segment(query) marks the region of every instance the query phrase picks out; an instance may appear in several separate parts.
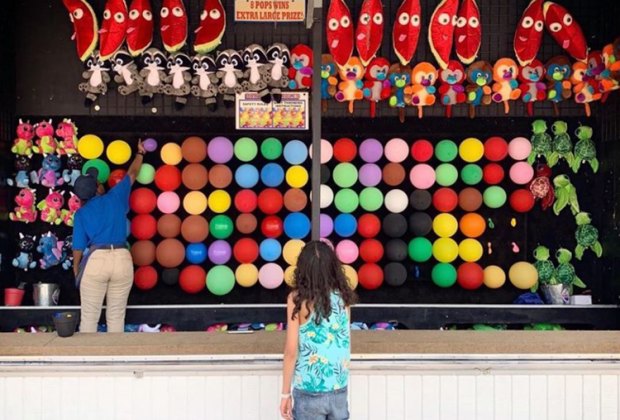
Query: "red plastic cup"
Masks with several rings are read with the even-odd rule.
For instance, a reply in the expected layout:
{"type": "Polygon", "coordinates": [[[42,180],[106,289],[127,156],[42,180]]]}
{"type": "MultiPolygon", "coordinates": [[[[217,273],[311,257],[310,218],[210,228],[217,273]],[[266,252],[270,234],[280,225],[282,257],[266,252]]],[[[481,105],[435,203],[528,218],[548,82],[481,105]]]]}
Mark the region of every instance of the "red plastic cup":
{"type": "Polygon", "coordinates": [[[13,288],[5,288],[4,300],[5,306],[20,306],[25,292],[23,289],[13,288]]]}

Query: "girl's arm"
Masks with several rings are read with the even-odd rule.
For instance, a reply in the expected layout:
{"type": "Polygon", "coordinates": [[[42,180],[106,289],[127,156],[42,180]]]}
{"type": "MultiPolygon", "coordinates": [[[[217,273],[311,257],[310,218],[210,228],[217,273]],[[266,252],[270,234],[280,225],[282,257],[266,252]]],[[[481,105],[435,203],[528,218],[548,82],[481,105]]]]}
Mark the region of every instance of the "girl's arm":
{"type": "Polygon", "coordinates": [[[294,311],[293,293],[290,293],[287,299],[287,317],[286,340],[283,359],[283,374],[281,408],[281,415],[285,418],[292,418],[292,409],[290,393],[291,391],[292,379],[297,358],[298,347],[299,313],[295,319],[292,319],[293,309],[294,311]]]}

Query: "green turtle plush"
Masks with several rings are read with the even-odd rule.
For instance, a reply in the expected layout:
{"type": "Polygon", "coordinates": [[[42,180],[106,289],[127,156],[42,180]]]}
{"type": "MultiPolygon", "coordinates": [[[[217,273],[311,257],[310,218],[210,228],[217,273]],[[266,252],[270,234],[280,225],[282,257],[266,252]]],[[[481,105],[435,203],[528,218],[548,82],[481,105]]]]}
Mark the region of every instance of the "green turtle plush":
{"type": "Polygon", "coordinates": [[[544,246],[539,246],[533,250],[533,255],[535,259],[534,265],[538,273],[538,279],[540,284],[557,284],[554,277],[555,273],[555,267],[553,263],[550,259],[550,252],[548,248],[544,246]]]}
{"type": "Polygon", "coordinates": [[[575,233],[577,244],[575,250],[575,255],[578,260],[582,260],[581,259],[585,250],[590,249],[600,258],[602,255],[603,249],[601,244],[598,239],[599,235],[598,229],[591,224],[591,218],[589,213],[583,212],[579,212],[575,217],[578,228],[575,233]]]}
{"type": "Polygon", "coordinates": [[[555,272],[555,278],[561,283],[567,286],[576,286],[584,289],[586,286],[577,275],[574,267],[571,262],[572,258],[572,252],[565,248],[559,248],[556,253],[556,258],[558,262],[555,272]]]}
{"type": "Polygon", "coordinates": [[[571,183],[570,178],[566,175],[562,174],[557,176],[553,179],[554,189],[556,200],[553,205],[554,214],[559,215],[562,210],[567,206],[569,206],[574,216],[580,211],[580,209],[575,186],[571,183]]]}
{"type": "Polygon", "coordinates": [[[573,165],[574,158],[573,151],[573,144],[569,134],[568,133],[568,124],[563,121],[557,121],[553,123],[551,130],[554,134],[552,146],[552,150],[547,159],[548,167],[553,167],[558,163],[559,159],[565,159],[569,166],[573,165]]]}
{"type": "Polygon", "coordinates": [[[576,129],[575,133],[579,140],[575,143],[574,152],[575,157],[571,166],[572,170],[576,173],[578,172],[582,163],[589,163],[594,173],[598,172],[599,162],[596,156],[596,149],[594,141],[592,140],[593,130],[590,126],[581,126],[576,129]]]}
{"type": "Polygon", "coordinates": [[[531,140],[532,150],[527,160],[530,165],[533,164],[537,157],[544,156],[547,161],[549,160],[549,156],[552,151],[552,138],[547,132],[547,123],[543,120],[535,120],[532,124],[533,136],[532,134],[531,140]]]}

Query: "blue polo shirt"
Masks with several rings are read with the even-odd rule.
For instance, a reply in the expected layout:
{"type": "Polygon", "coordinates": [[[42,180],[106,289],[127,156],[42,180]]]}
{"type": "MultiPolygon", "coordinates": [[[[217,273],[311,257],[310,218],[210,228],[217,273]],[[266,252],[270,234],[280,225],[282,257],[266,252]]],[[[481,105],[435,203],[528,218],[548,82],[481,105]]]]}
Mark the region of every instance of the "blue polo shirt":
{"type": "Polygon", "coordinates": [[[82,251],[92,245],[101,245],[125,243],[127,239],[127,215],[129,208],[129,197],[131,189],[130,177],[126,175],[120,182],[103,195],[98,195],[87,201],[85,205],[77,211],[74,218],[73,237],[73,249],[82,251]]]}

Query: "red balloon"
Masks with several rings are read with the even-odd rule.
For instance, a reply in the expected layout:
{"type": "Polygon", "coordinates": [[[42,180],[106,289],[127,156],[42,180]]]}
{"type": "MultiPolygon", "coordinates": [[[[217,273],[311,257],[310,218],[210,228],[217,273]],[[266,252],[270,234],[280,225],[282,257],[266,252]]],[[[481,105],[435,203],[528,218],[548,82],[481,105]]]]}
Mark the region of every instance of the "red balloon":
{"type": "Polygon", "coordinates": [[[367,263],[375,263],[379,262],[382,258],[384,254],[384,248],[382,244],[379,240],[373,239],[366,239],[362,241],[359,250],[359,254],[362,260],[367,263]]]}
{"type": "Polygon", "coordinates": [[[483,179],[487,184],[491,185],[495,185],[500,183],[504,179],[505,173],[503,167],[496,163],[488,163],[483,169],[483,179]]]}
{"type": "Polygon", "coordinates": [[[144,266],[137,269],[134,274],[134,283],[136,287],[142,290],[149,290],[153,288],[157,284],[158,278],[158,274],[154,267],[150,266],[144,266]]]}
{"type": "Polygon", "coordinates": [[[182,175],[180,170],[176,166],[170,165],[164,165],[157,169],[154,181],[156,185],[160,190],[165,191],[173,191],[179,188],[182,182],[182,175]]]}
{"type": "Polygon", "coordinates": [[[250,238],[243,238],[236,242],[233,248],[233,254],[235,259],[240,263],[244,264],[248,263],[252,263],[258,258],[259,254],[259,247],[255,240],[250,238]]]}
{"type": "Polygon", "coordinates": [[[201,267],[197,265],[191,265],[184,268],[181,272],[179,276],[179,285],[181,289],[187,293],[192,294],[198,293],[203,290],[206,286],[206,274],[205,270],[201,267]]]}
{"type": "Polygon", "coordinates": [[[157,221],[152,215],[148,214],[140,214],[132,219],[130,229],[133,237],[139,240],[147,240],[152,238],[156,234],[157,230],[157,221]]]}
{"type": "Polygon", "coordinates": [[[267,188],[259,193],[258,198],[258,206],[260,210],[264,213],[269,215],[278,213],[282,209],[283,205],[283,198],[282,194],[279,190],[272,188],[267,188]]]}
{"type": "Polygon", "coordinates": [[[109,187],[113,187],[117,184],[123,179],[127,172],[123,169],[115,169],[115,170],[111,172],[109,177],[108,179],[108,183],[109,187]]]}
{"type": "Polygon", "coordinates": [[[365,263],[359,268],[358,273],[358,280],[360,285],[366,289],[373,290],[379,288],[383,282],[384,278],[383,271],[379,265],[372,263],[365,263]]]}
{"type": "Polygon", "coordinates": [[[234,204],[236,209],[240,212],[244,213],[248,213],[252,212],[256,209],[257,205],[257,195],[254,191],[247,189],[243,189],[236,194],[234,200],[234,204]]]}
{"type": "Polygon", "coordinates": [[[432,143],[430,141],[422,139],[423,140],[418,140],[414,142],[411,148],[411,155],[416,161],[421,162],[426,162],[432,158],[434,151],[432,143]]]}
{"type": "Polygon", "coordinates": [[[335,142],[333,148],[333,154],[335,159],[341,162],[350,162],[356,157],[357,153],[357,147],[355,143],[352,139],[348,138],[341,138],[335,142]]]}
{"type": "Polygon", "coordinates": [[[535,198],[529,190],[525,189],[517,189],[511,193],[509,200],[510,205],[516,212],[525,213],[531,211],[535,204],[535,198]]]}
{"type": "Polygon", "coordinates": [[[268,238],[276,238],[282,235],[283,231],[283,223],[281,218],[274,215],[266,216],[261,223],[261,230],[264,235],[268,238]]]}
{"type": "Polygon", "coordinates": [[[490,161],[495,161],[495,162],[503,160],[507,156],[508,152],[508,145],[505,139],[501,137],[494,136],[487,139],[484,144],[484,156],[490,161]]]}
{"type": "Polygon", "coordinates": [[[458,195],[453,189],[445,187],[441,187],[433,195],[432,202],[434,207],[440,212],[446,213],[450,212],[456,208],[458,204],[458,195]]]}
{"type": "Polygon", "coordinates": [[[377,216],[373,214],[368,213],[361,216],[358,220],[358,231],[361,236],[365,238],[372,238],[376,237],[379,233],[381,228],[381,224],[380,220],[377,216]]]}
{"type": "Polygon", "coordinates": [[[145,214],[150,213],[156,208],[157,198],[154,192],[147,188],[138,188],[131,193],[129,201],[130,207],[133,212],[139,214],[145,214]]]}
{"type": "Polygon", "coordinates": [[[478,264],[473,262],[467,262],[460,265],[457,270],[457,281],[459,285],[463,288],[467,290],[474,290],[479,288],[483,284],[484,274],[482,267],[478,264]]]}

